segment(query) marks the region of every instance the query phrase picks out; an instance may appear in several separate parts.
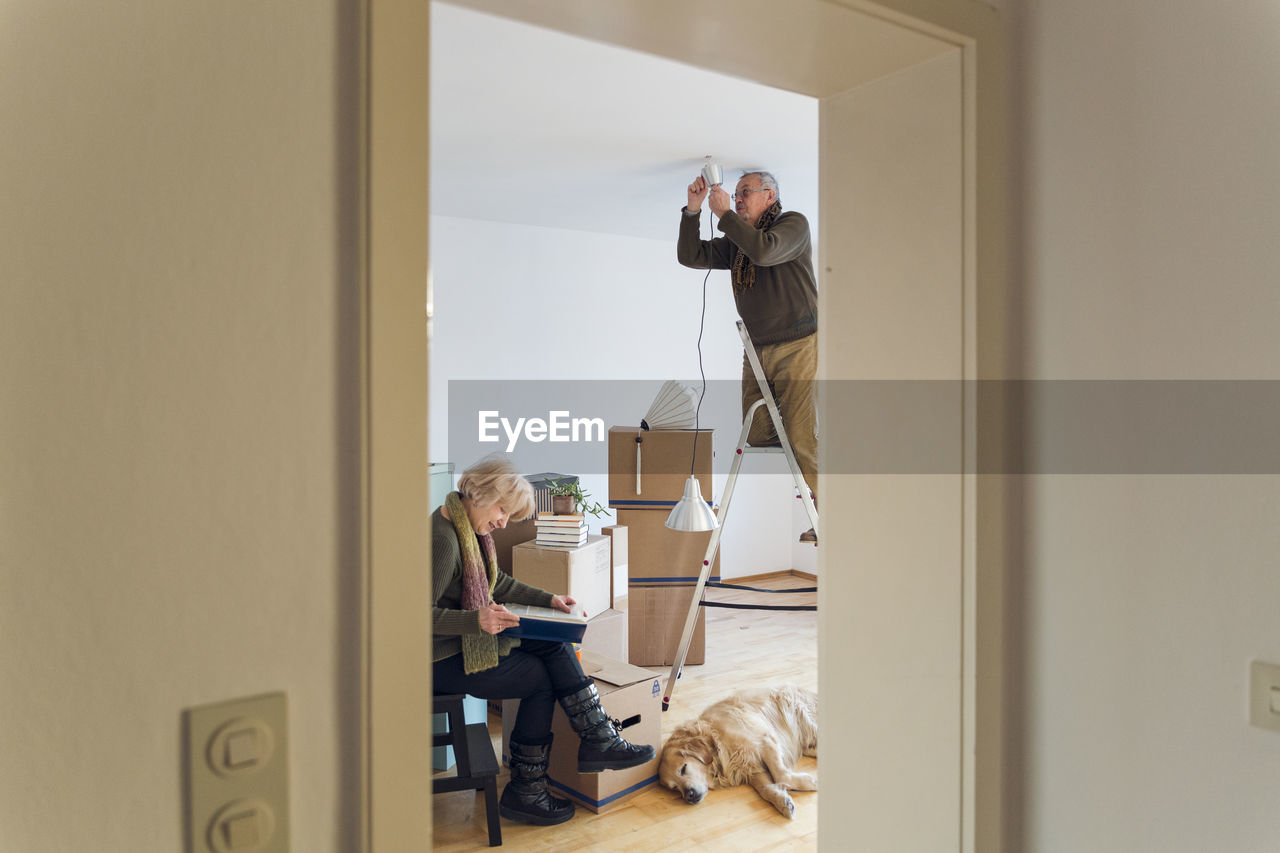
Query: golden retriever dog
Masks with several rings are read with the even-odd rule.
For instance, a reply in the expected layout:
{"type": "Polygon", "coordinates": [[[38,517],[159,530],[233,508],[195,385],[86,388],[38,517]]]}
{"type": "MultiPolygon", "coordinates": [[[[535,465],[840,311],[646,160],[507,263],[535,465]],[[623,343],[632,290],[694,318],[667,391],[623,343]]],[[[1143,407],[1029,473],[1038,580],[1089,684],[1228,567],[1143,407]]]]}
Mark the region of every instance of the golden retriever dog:
{"type": "Polygon", "coordinates": [[[817,791],[816,775],[793,772],[792,768],[801,755],[817,757],[817,698],[814,692],[792,685],[738,692],[706,708],[697,719],[677,725],[663,746],[659,767],[659,784],[678,792],[688,804],[700,804],[709,790],[750,784],[760,796],[790,820],[795,817],[795,805],[788,791],[817,791]]]}

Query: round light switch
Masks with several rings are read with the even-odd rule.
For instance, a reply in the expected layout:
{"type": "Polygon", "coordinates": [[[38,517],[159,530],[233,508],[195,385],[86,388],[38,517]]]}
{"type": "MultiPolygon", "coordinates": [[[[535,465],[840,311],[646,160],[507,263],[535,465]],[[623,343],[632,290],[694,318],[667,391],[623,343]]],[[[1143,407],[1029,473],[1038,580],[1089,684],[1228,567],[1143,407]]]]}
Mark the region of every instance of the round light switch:
{"type": "Polygon", "coordinates": [[[266,803],[258,799],[242,799],[231,802],[217,812],[210,823],[207,836],[210,848],[216,853],[247,853],[264,849],[270,841],[275,829],[274,813],[266,803]]]}
{"type": "Polygon", "coordinates": [[[259,771],[270,760],[274,747],[274,739],[270,728],[261,720],[250,717],[239,717],[226,722],[215,731],[208,743],[206,757],[211,768],[218,774],[225,777],[249,774],[259,771]]]}

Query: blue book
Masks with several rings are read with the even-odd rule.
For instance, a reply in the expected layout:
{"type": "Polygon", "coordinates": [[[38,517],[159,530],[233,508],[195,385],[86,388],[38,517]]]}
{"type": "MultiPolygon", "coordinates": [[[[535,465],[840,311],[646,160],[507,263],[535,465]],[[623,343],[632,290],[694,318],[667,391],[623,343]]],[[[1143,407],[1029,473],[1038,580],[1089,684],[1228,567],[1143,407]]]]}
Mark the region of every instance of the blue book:
{"type": "Polygon", "coordinates": [[[574,605],[570,614],[553,608],[516,604],[504,604],[505,608],[520,618],[520,624],[500,632],[499,636],[576,643],[580,643],[587,627],[587,619],[579,606],[574,605]]]}

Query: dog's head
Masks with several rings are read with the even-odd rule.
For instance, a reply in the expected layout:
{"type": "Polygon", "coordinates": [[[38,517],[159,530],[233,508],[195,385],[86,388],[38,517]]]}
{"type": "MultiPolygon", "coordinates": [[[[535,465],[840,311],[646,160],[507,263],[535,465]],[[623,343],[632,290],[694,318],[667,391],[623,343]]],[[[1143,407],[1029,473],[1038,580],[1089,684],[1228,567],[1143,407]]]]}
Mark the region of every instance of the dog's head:
{"type": "Polygon", "coordinates": [[[712,731],[709,725],[700,719],[678,725],[663,746],[659,767],[659,781],[661,785],[678,792],[688,804],[700,803],[713,784],[713,772],[717,760],[712,731]]]}

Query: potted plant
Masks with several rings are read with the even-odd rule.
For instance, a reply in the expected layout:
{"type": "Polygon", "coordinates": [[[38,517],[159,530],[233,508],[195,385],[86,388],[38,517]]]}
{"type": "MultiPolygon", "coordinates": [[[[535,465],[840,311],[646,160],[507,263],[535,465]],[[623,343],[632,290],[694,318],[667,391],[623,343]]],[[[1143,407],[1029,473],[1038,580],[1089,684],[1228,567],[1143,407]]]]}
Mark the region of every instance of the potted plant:
{"type": "Polygon", "coordinates": [[[563,478],[547,480],[546,486],[552,497],[552,509],[554,513],[566,515],[578,513],[584,515],[588,514],[599,517],[607,512],[606,508],[591,499],[590,493],[584,491],[576,480],[567,480],[563,478]]]}

